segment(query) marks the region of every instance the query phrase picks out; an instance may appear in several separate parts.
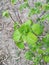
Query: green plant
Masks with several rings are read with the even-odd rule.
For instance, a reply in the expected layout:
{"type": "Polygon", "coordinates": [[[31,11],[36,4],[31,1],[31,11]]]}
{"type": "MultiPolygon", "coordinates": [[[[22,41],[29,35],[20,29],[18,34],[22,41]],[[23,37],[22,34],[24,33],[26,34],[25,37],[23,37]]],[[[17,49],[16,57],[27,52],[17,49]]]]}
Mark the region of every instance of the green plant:
{"type": "MultiPolygon", "coordinates": [[[[42,14],[43,15],[37,18],[37,20],[36,20],[37,22],[36,23],[33,23],[33,21],[31,19],[29,19],[27,21],[25,21],[25,23],[22,24],[20,24],[16,22],[16,23],[14,23],[14,31],[12,37],[14,41],[16,43],[16,45],[18,48],[23,49],[25,48],[25,43],[28,45],[28,51],[26,51],[25,56],[27,60],[30,60],[33,61],[34,65],[38,65],[39,64],[42,65],[42,62],[41,61],[43,60],[43,63],[45,63],[45,64],[49,62],[49,33],[47,32],[47,34],[45,36],[42,36],[43,33],[44,31],[44,21],[47,20],[49,21],[49,14],[47,14],[46,12],[49,11],[49,3],[46,3],[46,4],[42,4],[43,3],[37,2],[35,3],[35,7],[32,8],[29,6],[29,4],[28,4],[28,0],[24,0],[24,3],[20,5],[20,11],[22,11],[24,8],[28,7],[30,9],[30,11],[29,10],[28,17],[30,17],[35,14],[37,15],[40,14],[42,11],[44,11],[44,13],[46,13],[46,14],[42,14]],[[42,39],[40,39],[40,36],[42,36],[42,39]]],[[[6,17],[10,16],[8,15],[8,12],[6,11],[3,13],[3,16],[6,16],[6,17]],[[8,16],[7,16],[8,15],[8,16]]],[[[12,3],[15,3],[16,0],[11,0],[12,1],[12,3]]],[[[43,65],[44,65],[44,64],[43,65]]]]}
{"type": "Polygon", "coordinates": [[[49,0],[46,0],[47,4],[49,1],[49,0]]]}

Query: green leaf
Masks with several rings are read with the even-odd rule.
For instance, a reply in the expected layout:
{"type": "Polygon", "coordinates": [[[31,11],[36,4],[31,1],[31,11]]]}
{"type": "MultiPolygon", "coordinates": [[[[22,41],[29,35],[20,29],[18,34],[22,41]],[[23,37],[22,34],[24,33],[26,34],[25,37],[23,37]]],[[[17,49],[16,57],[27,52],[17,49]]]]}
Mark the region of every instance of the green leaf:
{"type": "Polygon", "coordinates": [[[31,51],[36,52],[37,48],[36,44],[34,43],[35,44],[31,43],[33,44],[29,44],[29,46],[28,46],[31,51]]]}
{"type": "Polygon", "coordinates": [[[46,51],[47,52],[49,53],[49,48],[47,48],[46,51]]]}
{"type": "Polygon", "coordinates": [[[29,6],[28,3],[29,2],[26,2],[20,5],[20,9],[21,11],[25,8],[29,6]]]}
{"type": "Polygon", "coordinates": [[[14,31],[19,28],[17,27],[20,27],[20,24],[19,23],[15,21],[14,24],[13,28],[14,26],[14,31]]]}
{"type": "Polygon", "coordinates": [[[43,42],[48,43],[49,43],[49,34],[45,34],[47,35],[43,38],[43,42]]]}
{"type": "Polygon", "coordinates": [[[32,20],[28,20],[23,24],[26,25],[31,26],[32,22],[33,24],[32,20]]]}
{"type": "Polygon", "coordinates": [[[26,40],[28,44],[34,46],[38,39],[37,36],[30,32],[29,32],[27,36],[27,39],[26,40]]]}
{"type": "Polygon", "coordinates": [[[27,37],[26,39],[26,35],[22,35],[23,42],[24,41],[26,41],[27,37]]]}
{"type": "Polygon", "coordinates": [[[46,14],[41,17],[41,21],[43,21],[48,20],[49,22],[49,13],[47,14],[46,14]]]}
{"type": "Polygon", "coordinates": [[[12,5],[13,4],[16,4],[17,0],[11,0],[12,5]]]}
{"type": "Polygon", "coordinates": [[[19,41],[19,40],[21,36],[21,32],[20,34],[19,30],[15,30],[13,34],[13,40],[15,41],[19,41]]]}
{"type": "Polygon", "coordinates": [[[42,42],[40,41],[38,41],[36,45],[38,49],[42,47],[42,42]]]}
{"type": "Polygon", "coordinates": [[[45,45],[48,46],[49,46],[49,34],[45,34],[47,35],[42,39],[45,45]]]}
{"type": "Polygon", "coordinates": [[[40,2],[36,2],[35,4],[35,8],[36,6],[37,8],[42,6],[42,3],[40,2]]]}
{"type": "Polygon", "coordinates": [[[43,4],[42,9],[46,11],[49,10],[49,3],[44,5],[43,4]]]}
{"type": "Polygon", "coordinates": [[[47,4],[49,1],[49,0],[46,0],[47,4]]]}
{"type": "Polygon", "coordinates": [[[28,60],[32,60],[33,54],[29,51],[28,50],[25,54],[25,58],[28,60]]]}
{"type": "Polygon", "coordinates": [[[49,22],[49,14],[46,14],[46,18],[49,22]]]}
{"type": "Polygon", "coordinates": [[[44,50],[40,49],[38,49],[38,53],[40,54],[44,54],[45,53],[44,50]]]}
{"type": "Polygon", "coordinates": [[[46,48],[45,52],[47,56],[48,54],[49,56],[49,48],[46,48]]]}
{"type": "Polygon", "coordinates": [[[24,2],[28,2],[28,0],[24,0],[24,2]]]}
{"type": "Polygon", "coordinates": [[[38,48],[39,50],[42,46],[41,42],[38,42],[38,45],[37,43],[32,45],[29,45],[30,50],[34,52],[38,51],[38,48]]]}
{"type": "Polygon", "coordinates": [[[25,35],[30,31],[31,21],[32,20],[28,20],[20,26],[19,31],[24,35],[25,35]]]}
{"type": "Polygon", "coordinates": [[[41,35],[43,31],[43,26],[37,23],[35,24],[33,24],[32,27],[32,31],[37,35],[41,35]]]}
{"type": "Polygon", "coordinates": [[[44,15],[41,17],[41,21],[45,21],[47,16],[48,15],[44,15]]]}
{"type": "Polygon", "coordinates": [[[2,15],[8,18],[9,17],[9,13],[7,9],[6,11],[4,11],[2,15]]]}
{"type": "Polygon", "coordinates": [[[34,65],[38,65],[41,59],[41,57],[42,56],[38,55],[36,56],[35,56],[33,61],[34,63],[34,65]]]}
{"type": "Polygon", "coordinates": [[[46,56],[42,59],[44,59],[44,61],[48,63],[49,61],[49,56],[46,56]]]}
{"type": "Polygon", "coordinates": [[[28,26],[22,24],[20,28],[19,29],[20,33],[24,34],[25,36],[28,31],[28,26]]]}
{"type": "Polygon", "coordinates": [[[24,49],[25,47],[23,42],[18,42],[20,43],[16,43],[16,46],[21,49],[24,49]]]}
{"type": "Polygon", "coordinates": [[[18,25],[17,24],[15,21],[14,26],[14,30],[16,30],[18,25]]]}
{"type": "Polygon", "coordinates": [[[40,12],[41,11],[37,8],[31,8],[29,12],[29,13],[28,17],[29,16],[36,14],[39,14],[40,12]]]}

